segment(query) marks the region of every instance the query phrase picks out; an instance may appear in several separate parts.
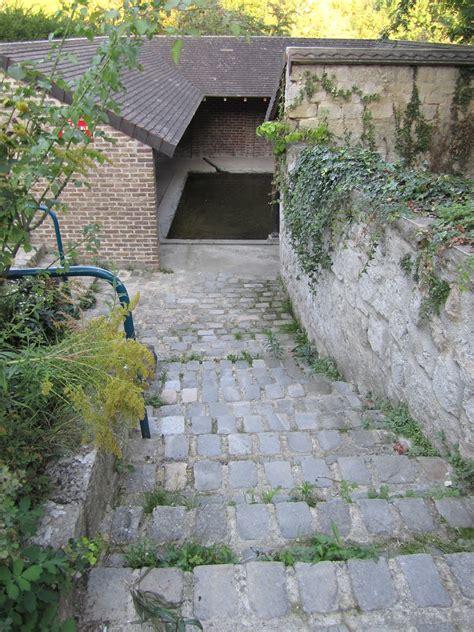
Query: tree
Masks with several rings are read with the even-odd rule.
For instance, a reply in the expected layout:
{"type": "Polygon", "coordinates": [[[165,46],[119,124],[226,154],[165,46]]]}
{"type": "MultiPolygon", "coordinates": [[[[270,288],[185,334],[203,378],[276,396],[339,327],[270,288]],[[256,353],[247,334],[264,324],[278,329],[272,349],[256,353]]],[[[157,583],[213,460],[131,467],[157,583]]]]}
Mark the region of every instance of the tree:
{"type": "Polygon", "coordinates": [[[59,13],[51,14],[47,13],[42,9],[28,9],[20,5],[11,5],[3,8],[0,12],[0,41],[18,41],[47,39],[50,33],[54,32],[57,38],[64,35],[67,24],[63,14],[59,13]]]}
{"type": "Polygon", "coordinates": [[[431,2],[427,0],[397,0],[393,9],[393,0],[389,0],[388,4],[392,9],[390,23],[383,33],[385,37],[392,35],[399,35],[412,39],[419,38],[420,30],[425,38],[438,41],[448,40],[457,43],[468,44],[474,42],[474,3],[470,0],[438,0],[438,2],[431,2]]]}

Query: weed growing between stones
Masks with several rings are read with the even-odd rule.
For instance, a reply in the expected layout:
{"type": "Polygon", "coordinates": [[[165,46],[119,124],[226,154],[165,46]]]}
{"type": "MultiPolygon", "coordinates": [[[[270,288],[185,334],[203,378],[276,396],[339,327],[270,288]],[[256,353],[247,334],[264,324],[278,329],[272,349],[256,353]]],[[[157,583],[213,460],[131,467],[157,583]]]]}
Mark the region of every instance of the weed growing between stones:
{"type": "Polygon", "coordinates": [[[389,490],[389,486],[387,485],[381,485],[378,491],[373,487],[369,488],[368,492],[367,493],[367,497],[370,499],[381,499],[388,500],[390,497],[389,490]]]}
{"type": "Polygon", "coordinates": [[[193,498],[188,498],[176,492],[171,492],[157,487],[155,490],[144,493],[144,501],[143,505],[145,514],[151,514],[156,507],[161,506],[184,506],[189,510],[195,507],[195,502],[193,498]]]}
{"type": "Polygon", "coordinates": [[[402,403],[394,404],[386,400],[375,400],[370,402],[365,406],[369,410],[377,410],[383,413],[380,417],[371,419],[371,423],[389,431],[393,433],[395,437],[409,440],[410,444],[406,451],[408,456],[440,456],[438,451],[424,433],[421,424],[411,416],[407,405],[402,403]]]}
{"type": "Polygon", "coordinates": [[[311,507],[315,507],[321,500],[316,491],[316,486],[308,481],[303,481],[300,485],[293,490],[291,494],[290,500],[297,502],[302,501],[307,504],[311,507]]]}
{"type": "Polygon", "coordinates": [[[246,361],[251,367],[254,360],[260,359],[261,356],[257,354],[253,355],[248,352],[244,350],[239,355],[233,354],[226,355],[226,359],[234,363],[241,361],[246,361]]]}
{"type": "Polygon", "coordinates": [[[304,562],[313,564],[325,561],[345,561],[351,559],[373,559],[377,558],[377,551],[375,547],[346,544],[343,541],[334,522],[332,526],[333,536],[328,536],[323,534],[319,534],[311,538],[307,543],[295,544],[275,552],[262,555],[259,559],[266,561],[275,561],[282,562],[287,566],[292,566],[298,562],[304,562]]]}
{"type": "MultiPolygon", "coordinates": [[[[474,459],[467,459],[461,456],[458,447],[452,452],[447,454],[447,458],[454,471],[454,481],[456,486],[462,494],[469,494],[474,492],[474,459]]],[[[443,442],[446,448],[447,446],[444,437],[443,438],[443,442]]]]}
{"type": "Polygon", "coordinates": [[[417,536],[412,540],[402,544],[395,550],[395,554],[402,555],[408,555],[421,553],[436,554],[442,553],[447,554],[463,552],[470,552],[474,551],[474,528],[463,528],[461,529],[448,529],[448,538],[444,538],[430,534],[422,534],[417,536]]]}
{"type": "Polygon", "coordinates": [[[358,487],[357,483],[351,482],[345,480],[341,480],[339,486],[339,492],[341,497],[344,501],[348,503],[352,503],[351,493],[357,489],[358,487]]]}
{"type": "Polygon", "coordinates": [[[267,490],[261,493],[260,498],[262,503],[266,504],[270,504],[274,501],[275,496],[279,494],[282,488],[281,487],[277,487],[269,490],[267,490]]]}
{"type": "Polygon", "coordinates": [[[151,406],[154,408],[159,408],[165,404],[159,395],[155,393],[146,393],[144,398],[145,402],[146,405],[151,406]]]}
{"type": "Polygon", "coordinates": [[[184,571],[192,571],[197,565],[232,564],[237,563],[237,558],[228,545],[222,544],[217,544],[206,546],[193,542],[188,542],[182,545],[169,545],[158,547],[149,540],[143,540],[129,546],[125,552],[125,558],[128,566],[132,568],[153,567],[159,568],[170,567],[177,567],[184,571]]]}
{"type": "Polygon", "coordinates": [[[270,330],[265,330],[264,335],[266,336],[265,345],[265,349],[269,352],[276,358],[281,359],[283,355],[283,349],[280,342],[277,338],[275,334],[270,330]]]}

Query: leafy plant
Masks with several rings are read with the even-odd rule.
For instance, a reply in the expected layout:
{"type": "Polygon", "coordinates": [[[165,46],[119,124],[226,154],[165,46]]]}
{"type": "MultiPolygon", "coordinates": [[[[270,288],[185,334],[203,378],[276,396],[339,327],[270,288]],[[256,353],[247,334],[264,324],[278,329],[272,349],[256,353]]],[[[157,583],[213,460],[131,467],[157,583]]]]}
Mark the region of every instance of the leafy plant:
{"type": "Polygon", "coordinates": [[[257,359],[261,356],[251,354],[247,351],[243,350],[239,355],[233,354],[228,354],[226,358],[228,360],[234,363],[241,361],[245,361],[246,362],[250,365],[252,365],[253,361],[257,359]]]}
{"type": "Polygon", "coordinates": [[[125,552],[125,557],[129,566],[133,568],[139,568],[147,566],[156,567],[177,567],[185,571],[191,571],[194,567],[202,565],[227,564],[236,563],[236,558],[233,552],[227,545],[221,544],[215,544],[210,546],[206,546],[193,542],[189,542],[182,545],[168,545],[159,549],[149,541],[144,540],[140,542],[130,545],[125,552]]]}
{"type": "Polygon", "coordinates": [[[156,393],[146,393],[145,396],[145,404],[154,407],[154,408],[158,408],[164,405],[164,403],[160,396],[156,393]]]}
{"type": "Polygon", "coordinates": [[[351,493],[358,488],[357,483],[347,481],[343,479],[340,483],[340,495],[343,500],[348,503],[352,503],[351,493]]]}
{"type": "Polygon", "coordinates": [[[271,142],[274,155],[281,156],[286,152],[288,145],[299,142],[304,142],[308,144],[325,144],[329,143],[332,137],[326,120],[322,120],[316,128],[308,128],[296,130],[291,130],[288,124],[280,121],[270,121],[262,123],[256,130],[257,136],[262,137],[271,142]]]}
{"type": "Polygon", "coordinates": [[[73,577],[96,563],[100,552],[99,544],[83,537],[77,542],[71,541],[64,549],[55,550],[50,547],[44,548],[32,544],[27,541],[35,534],[37,521],[42,515],[41,509],[33,507],[31,500],[28,496],[23,495],[24,483],[21,473],[14,473],[4,466],[0,466],[0,619],[2,623],[2,629],[17,632],[25,630],[36,630],[44,632],[68,632],[75,629],[73,620],[61,621],[59,615],[59,594],[71,588],[73,577]]]}
{"type": "Polygon", "coordinates": [[[389,489],[388,485],[381,485],[379,490],[378,491],[373,487],[369,488],[367,495],[369,499],[378,499],[376,498],[387,500],[390,498],[389,489]]]}
{"type": "Polygon", "coordinates": [[[324,561],[345,561],[349,559],[368,559],[377,557],[375,548],[355,545],[345,545],[340,536],[337,526],[333,523],[332,527],[333,535],[329,536],[321,534],[311,538],[308,544],[295,544],[274,553],[262,555],[262,559],[267,560],[283,562],[286,566],[293,566],[296,562],[316,563],[324,561]]]}
{"type": "Polygon", "coordinates": [[[338,369],[336,363],[334,359],[330,357],[321,357],[319,356],[311,359],[310,364],[311,369],[316,373],[322,373],[326,375],[329,379],[337,381],[342,381],[344,378],[340,371],[338,369]]]}
{"type": "Polygon", "coordinates": [[[388,401],[384,400],[376,400],[370,405],[375,409],[380,410],[383,414],[378,423],[384,428],[392,432],[398,437],[404,437],[410,440],[411,444],[407,452],[409,456],[438,456],[439,452],[434,448],[432,443],[425,435],[419,422],[414,419],[410,413],[407,405],[400,403],[395,405],[388,401]]]}
{"type": "Polygon", "coordinates": [[[308,481],[304,481],[292,492],[292,498],[293,500],[306,502],[310,507],[315,507],[320,500],[317,494],[315,485],[308,481]]]}
{"type": "Polygon", "coordinates": [[[155,490],[144,493],[144,512],[148,514],[152,513],[155,508],[159,506],[184,506],[190,509],[194,506],[193,500],[185,497],[177,492],[171,492],[157,487],[155,490]]]}
{"type": "Polygon", "coordinates": [[[281,487],[277,487],[272,489],[263,491],[260,496],[261,502],[266,504],[270,504],[274,501],[275,496],[279,494],[282,488],[281,487]]]}
{"type": "Polygon", "coordinates": [[[266,336],[265,345],[266,350],[273,354],[274,358],[280,359],[283,355],[283,349],[279,340],[271,330],[267,330],[263,332],[266,336]]]}
{"type": "Polygon", "coordinates": [[[202,624],[196,619],[186,619],[181,616],[177,608],[172,608],[164,603],[163,599],[156,593],[152,591],[144,591],[139,589],[137,584],[131,588],[132,599],[141,623],[149,623],[156,632],[186,632],[188,626],[197,628],[203,630],[202,624]]]}

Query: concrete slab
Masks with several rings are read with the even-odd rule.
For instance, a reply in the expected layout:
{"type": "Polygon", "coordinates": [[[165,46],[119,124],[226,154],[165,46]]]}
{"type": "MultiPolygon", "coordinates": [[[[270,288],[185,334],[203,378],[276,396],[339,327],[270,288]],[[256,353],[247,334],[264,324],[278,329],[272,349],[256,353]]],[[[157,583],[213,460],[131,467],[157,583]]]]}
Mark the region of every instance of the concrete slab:
{"type": "Polygon", "coordinates": [[[160,255],[162,267],[176,271],[211,272],[219,272],[237,275],[241,278],[249,278],[262,277],[273,279],[278,276],[279,268],[279,245],[271,242],[263,245],[251,245],[247,241],[228,244],[175,244],[161,244],[160,255]]]}

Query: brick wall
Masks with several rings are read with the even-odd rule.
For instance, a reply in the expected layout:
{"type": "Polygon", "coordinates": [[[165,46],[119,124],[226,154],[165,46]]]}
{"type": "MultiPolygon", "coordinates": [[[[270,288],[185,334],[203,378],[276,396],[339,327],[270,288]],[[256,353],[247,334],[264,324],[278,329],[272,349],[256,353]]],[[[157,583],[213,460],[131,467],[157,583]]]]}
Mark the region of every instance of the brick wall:
{"type": "Polygon", "coordinates": [[[221,155],[250,157],[271,156],[271,149],[268,142],[256,136],[255,129],[263,122],[268,104],[263,99],[249,98],[245,101],[241,98],[229,98],[225,101],[220,97],[208,97],[200,106],[177,148],[176,155],[180,157],[214,156],[221,155]]]}
{"type": "MultiPolygon", "coordinates": [[[[101,237],[100,258],[124,265],[131,264],[139,264],[155,269],[159,264],[157,219],[153,152],[151,148],[109,127],[108,134],[116,139],[116,144],[106,143],[101,139],[96,139],[97,146],[105,149],[107,155],[111,162],[100,166],[90,174],[89,180],[91,188],[68,186],[63,195],[63,200],[69,204],[69,211],[60,217],[60,222],[63,238],[66,242],[81,239],[81,228],[88,224],[97,223],[101,225],[101,237]]],[[[54,246],[54,235],[51,223],[47,219],[44,224],[33,233],[33,243],[41,243],[54,246]]]]}

